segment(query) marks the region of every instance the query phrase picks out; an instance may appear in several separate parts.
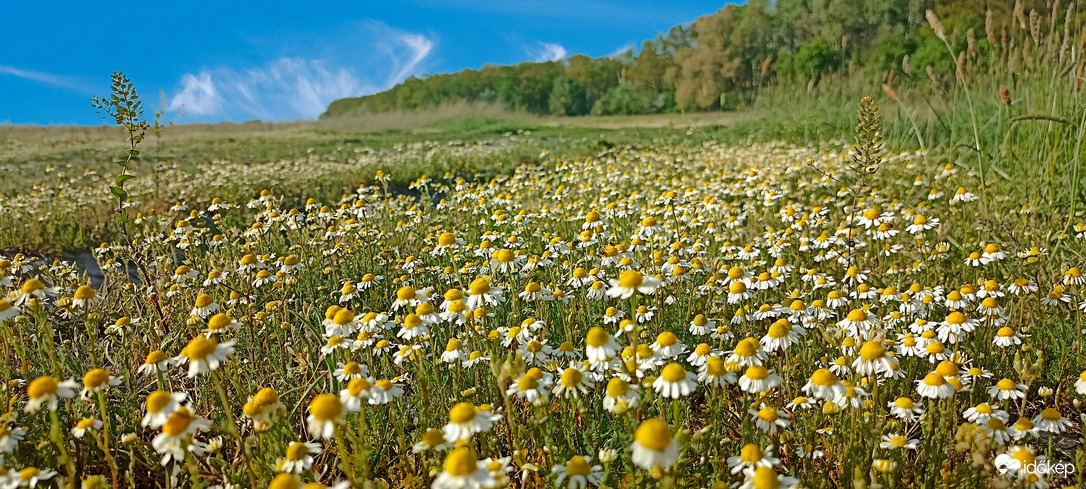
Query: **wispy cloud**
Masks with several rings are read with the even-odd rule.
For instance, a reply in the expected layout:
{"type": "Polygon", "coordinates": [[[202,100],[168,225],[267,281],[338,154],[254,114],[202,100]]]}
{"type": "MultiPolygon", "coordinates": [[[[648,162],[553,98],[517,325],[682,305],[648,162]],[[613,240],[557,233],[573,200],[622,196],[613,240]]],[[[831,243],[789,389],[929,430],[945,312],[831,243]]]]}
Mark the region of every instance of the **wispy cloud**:
{"type": "Polygon", "coordinates": [[[526,47],[526,49],[536,62],[555,61],[563,59],[568,55],[567,51],[561,44],[541,42],[538,47],[526,47]]]}
{"type": "Polygon", "coordinates": [[[324,50],[321,57],[299,56],[285,56],[274,59],[260,66],[206,68],[197,73],[184,74],[169,104],[169,110],[183,110],[197,119],[212,120],[232,120],[255,119],[278,121],[317,118],[334,99],[372,93],[392,86],[414,73],[433,52],[435,41],[425,35],[402,31],[375,21],[355,26],[363,30],[361,38],[335,44],[336,49],[324,50]],[[370,53],[361,58],[356,53],[370,53]],[[369,74],[376,71],[384,76],[369,74]]]}
{"type": "Polygon", "coordinates": [[[84,93],[90,93],[89,85],[75,77],[54,74],[32,70],[23,69],[11,66],[4,65],[0,65],[0,74],[12,76],[41,83],[84,93]]]}
{"type": "Polygon", "coordinates": [[[631,42],[619,48],[607,55],[608,58],[617,58],[626,54],[627,52],[635,49],[635,44],[631,42]]]}

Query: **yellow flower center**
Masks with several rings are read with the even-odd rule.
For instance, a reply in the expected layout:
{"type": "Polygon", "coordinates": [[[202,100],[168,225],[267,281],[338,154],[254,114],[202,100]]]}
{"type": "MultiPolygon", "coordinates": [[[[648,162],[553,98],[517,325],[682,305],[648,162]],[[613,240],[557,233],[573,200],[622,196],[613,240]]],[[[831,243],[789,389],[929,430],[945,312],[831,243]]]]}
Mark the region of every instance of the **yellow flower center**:
{"type": "Polygon", "coordinates": [[[276,476],[269,484],[268,489],[299,489],[299,483],[297,479],[294,475],[287,473],[283,473],[276,476]]]}
{"type": "Polygon", "coordinates": [[[216,340],[201,336],[197,336],[190,341],[182,353],[191,360],[204,360],[210,356],[216,351],[218,344],[216,340]]]}
{"type": "Polygon", "coordinates": [[[19,470],[19,475],[22,480],[27,481],[31,480],[36,477],[40,474],[40,470],[33,467],[23,468],[20,472],[19,470]]]}
{"type": "Polygon", "coordinates": [[[658,418],[651,418],[641,423],[635,432],[635,440],[639,442],[643,447],[660,452],[665,451],[672,441],[672,435],[671,431],[665,422],[658,418]]]}
{"type": "Polygon", "coordinates": [[[835,385],[838,380],[835,374],[834,374],[828,369],[824,368],[820,368],[813,373],[810,380],[815,384],[820,386],[827,387],[835,385]]]}
{"type": "Polygon", "coordinates": [[[451,409],[449,414],[451,423],[458,424],[468,423],[474,420],[477,413],[476,407],[472,404],[468,402],[462,402],[457,404],[451,409]]]}
{"type": "Polygon", "coordinates": [[[182,408],[171,415],[162,427],[162,433],[163,433],[170,437],[178,437],[186,433],[193,419],[191,414],[186,409],[182,408]]]}
{"type": "Polygon", "coordinates": [[[172,393],[165,391],[155,391],[148,395],[146,402],[146,408],[149,413],[158,413],[167,407],[172,402],[172,393]]]}
{"type": "Polygon", "coordinates": [[[293,442],[288,447],[285,454],[287,459],[291,461],[302,461],[309,453],[309,448],[305,443],[299,442],[293,442]]]}
{"type": "Polygon", "coordinates": [[[28,388],[28,394],[31,399],[39,399],[43,397],[55,395],[58,391],[59,383],[57,379],[47,376],[40,377],[31,382],[28,388]]]}
{"type": "Polygon", "coordinates": [[[936,372],[933,372],[926,375],[924,379],[924,383],[929,386],[933,386],[938,387],[946,384],[946,379],[940,374],[936,372]]]}
{"type": "Polygon", "coordinates": [[[607,344],[610,339],[610,335],[601,327],[593,327],[587,332],[586,342],[589,346],[596,347],[601,347],[607,344]]]}
{"type": "Polygon", "coordinates": [[[337,418],[342,414],[343,406],[338,397],[332,394],[320,394],[312,400],[309,408],[310,414],[318,421],[324,422],[333,420],[337,418]]]}
{"type": "Polygon", "coordinates": [[[584,456],[577,455],[571,458],[566,466],[566,473],[570,476],[588,476],[591,472],[591,468],[584,456]]]}
{"type": "Polygon", "coordinates": [[[567,368],[562,372],[561,381],[562,385],[568,388],[574,388],[580,385],[583,378],[583,375],[581,371],[575,368],[567,368]]]}
{"type": "Polygon", "coordinates": [[[444,436],[441,430],[432,428],[427,431],[424,435],[422,441],[427,445],[431,447],[435,447],[444,444],[445,442],[444,436]]]}
{"type": "Polygon", "coordinates": [[[74,298],[80,300],[85,300],[94,299],[97,295],[96,291],[92,287],[88,285],[83,285],[77,288],[74,294],[74,298]]]}
{"type": "Polygon", "coordinates": [[[488,279],[481,277],[472,281],[469,286],[472,295],[481,295],[489,293],[491,289],[490,283],[488,279]]]}
{"type": "Polygon", "coordinates": [[[224,329],[230,326],[233,321],[228,315],[221,313],[216,314],[209,320],[208,325],[209,330],[216,331],[224,329]]]}
{"type": "Polygon", "coordinates": [[[665,381],[674,383],[675,382],[679,382],[687,378],[687,373],[681,365],[677,363],[669,363],[662,371],[661,376],[665,381]]]}
{"type": "Polygon", "coordinates": [[[641,272],[634,270],[628,270],[622,272],[619,277],[619,285],[621,288],[632,289],[639,287],[643,284],[643,275],[641,272]]]}
{"type": "Polygon", "coordinates": [[[885,354],[886,350],[881,342],[872,341],[868,341],[860,348],[860,357],[865,360],[870,361],[876,360],[882,358],[885,354]]]}
{"type": "Polygon", "coordinates": [[[725,375],[727,370],[724,360],[718,357],[710,357],[706,362],[705,368],[708,375],[714,377],[719,377],[725,375]]]}
{"type": "Polygon", "coordinates": [[[83,379],[83,384],[85,388],[92,389],[99,388],[107,383],[110,377],[108,372],[103,369],[97,368],[91,370],[86,373],[83,379]]]}
{"type": "Polygon", "coordinates": [[[371,386],[368,380],[364,378],[360,377],[351,380],[348,384],[348,393],[353,397],[357,397],[365,391],[369,390],[371,386]]]}
{"type": "Polygon", "coordinates": [[[768,378],[769,374],[768,370],[763,366],[758,365],[754,365],[747,368],[745,374],[746,377],[753,380],[764,380],[768,378]]]}
{"type": "Polygon", "coordinates": [[[854,309],[847,314],[847,319],[852,322],[865,322],[868,318],[868,312],[862,309],[854,309]]]}
{"type": "Polygon", "coordinates": [[[464,477],[473,475],[477,469],[478,460],[474,452],[471,449],[464,447],[453,449],[447,456],[444,463],[444,471],[450,475],[456,477],[464,477]]]}

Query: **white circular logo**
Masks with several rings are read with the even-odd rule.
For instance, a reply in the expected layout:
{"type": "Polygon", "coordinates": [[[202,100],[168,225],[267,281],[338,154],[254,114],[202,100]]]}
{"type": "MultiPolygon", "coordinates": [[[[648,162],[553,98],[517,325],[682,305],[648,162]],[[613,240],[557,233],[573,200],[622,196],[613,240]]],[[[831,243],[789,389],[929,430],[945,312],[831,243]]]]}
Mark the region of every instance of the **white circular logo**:
{"type": "Polygon", "coordinates": [[[1022,464],[1020,460],[1018,460],[1007,454],[1002,454],[997,456],[994,461],[996,469],[1002,474],[1006,473],[1010,470],[1017,470],[1021,468],[1022,464]]]}

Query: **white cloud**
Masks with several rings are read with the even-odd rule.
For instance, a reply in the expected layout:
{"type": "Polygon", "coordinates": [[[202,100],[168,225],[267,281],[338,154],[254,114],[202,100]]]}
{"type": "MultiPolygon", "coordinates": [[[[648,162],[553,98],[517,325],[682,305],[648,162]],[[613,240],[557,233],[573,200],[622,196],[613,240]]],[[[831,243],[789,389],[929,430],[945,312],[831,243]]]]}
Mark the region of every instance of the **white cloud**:
{"type": "Polygon", "coordinates": [[[423,35],[401,31],[375,21],[364,24],[350,35],[336,38],[331,49],[322,50],[321,57],[287,56],[276,58],[261,66],[205,68],[198,73],[189,73],[182,76],[177,91],[170,100],[169,110],[181,110],[199,120],[241,120],[254,119],[277,121],[315,118],[323,113],[329,103],[336,99],[373,93],[392,86],[414,73],[431,54],[435,46],[435,41],[423,35]],[[362,74],[375,71],[388,74],[374,78],[362,74]]]}
{"type": "Polygon", "coordinates": [[[4,65],[0,65],[0,74],[13,76],[24,79],[81,92],[88,92],[88,86],[84,83],[72,77],[58,75],[32,70],[23,69],[11,66],[4,65]]]}
{"type": "Polygon", "coordinates": [[[399,44],[407,48],[406,59],[401,59],[393,54],[392,59],[396,62],[397,68],[390,76],[387,83],[389,85],[393,85],[401,81],[411,75],[416,66],[428,57],[434,46],[434,42],[430,39],[422,35],[403,32],[398,32],[394,31],[390,33],[399,44]]]}
{"type": "Polygon", "coordinates": [[[536,50],[529,50],[531,54],[536,62],[555,61],[563,59],[567,56],[567,50],[561,45],[553,43],[540,42],[540,48],[536,50]]]}
{"type": "Polygon", "coordinates": [[[635,49],[635,43],[628,43],[607,55],[607,58],[616,58],[620,57],[625,54],[629,51],[635,49]]]}
{"type": "Polygon", "coordinates": [[[203,72],[196,76],[189,74],[185,74],[180,83],[183,89],[170,100],[166,110],[172,111],[183,110],[187,113],[198,115],[211,115],[216,113],[220,110],[222,103],[222,98],[217,91],[213,82],[211,73],[203,72]]]}

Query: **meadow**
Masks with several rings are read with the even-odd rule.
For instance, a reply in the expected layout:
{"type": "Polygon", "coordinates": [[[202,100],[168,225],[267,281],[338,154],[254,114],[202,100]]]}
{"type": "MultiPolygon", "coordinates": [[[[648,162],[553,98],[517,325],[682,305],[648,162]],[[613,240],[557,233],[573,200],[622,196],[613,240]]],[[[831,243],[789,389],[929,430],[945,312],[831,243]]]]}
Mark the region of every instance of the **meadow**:
{"type": "Polygon", "coordinates": [[[953,80],[885,73],[827,79],[816,88],[767,87],[764,101],[744,113],[561,119],[468,104],[418,112],[280,125],[171,126],[140,139],[136,112],[117,119],[125,129],[2,127],[0,303],[0,401],[0,487],[218,487],[321,488],[678,487],[764,489],[787,487],[1077,487],[1086,468],[1081,400],[1086,395],[1084,223],[1079,156],[1086,113],[1079,87],[1084,63],[1055,28],[1047,36],[1024,25],[1012,33],[1034,46],[959,55],[949,40],[947,56],[959,60],[953,80]],[[60,258],[89,253],[102,276],[60,258]]]}

